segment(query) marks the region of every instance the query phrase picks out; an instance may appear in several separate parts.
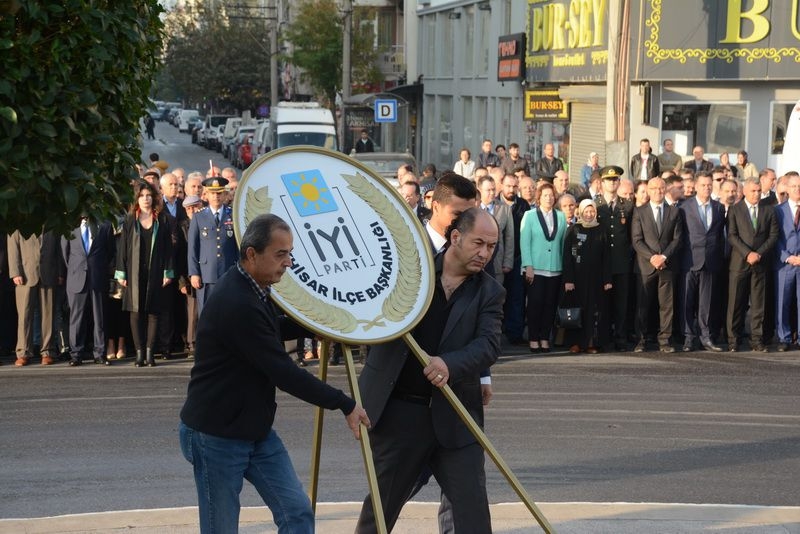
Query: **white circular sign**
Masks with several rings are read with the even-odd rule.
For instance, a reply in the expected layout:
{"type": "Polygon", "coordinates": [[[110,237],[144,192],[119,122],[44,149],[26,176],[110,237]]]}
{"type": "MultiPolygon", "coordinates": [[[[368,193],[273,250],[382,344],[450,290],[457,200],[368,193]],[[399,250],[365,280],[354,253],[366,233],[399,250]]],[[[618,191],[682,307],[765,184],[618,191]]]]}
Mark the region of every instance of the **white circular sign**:
{"type": "Polygon", "coordinates": [[[239,240],[249,221],[258,215],[272,213],[284,219],[291,226],[294,239],[293,262],[279,283],[272,285],[272,295],[279,306],[290,316],[311,330],[326,338],[351,344],[376,343],[399,337],[413,328],[426,312],[433,294],[434,276],[431,247],[427,234],[416,215],[393,187],[360,163],[342,154],[316,147],[300,146],[276,150],[255,163],[245,172],[236,192],[233,211],[235,231],[239,240]]]}

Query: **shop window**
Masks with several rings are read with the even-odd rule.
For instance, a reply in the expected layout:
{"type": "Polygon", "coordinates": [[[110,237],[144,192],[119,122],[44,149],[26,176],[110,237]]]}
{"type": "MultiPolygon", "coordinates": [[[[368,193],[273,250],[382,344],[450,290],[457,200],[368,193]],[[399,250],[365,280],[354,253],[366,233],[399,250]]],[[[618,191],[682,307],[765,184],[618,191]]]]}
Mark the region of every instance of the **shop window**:
{"type": "Polygon", "coordinates": [[[691,154],[694,146],[701,145],[707,153],[716,154],[723,152],[735,153],[747,146],[747,104],[716,103],[712,104],[690,104],[665,102],[662,106],[661,122],[662,138],[670,138],[674,140],[676,153],[686,156],[691,154]]]}
{"type": "Polygon", "coordinates": [[[784,141],[791,114],[794,107],[794,103],[786,103],[772,102],[771,127],[771,155],[778,155],[783,154],[784,141]]]}

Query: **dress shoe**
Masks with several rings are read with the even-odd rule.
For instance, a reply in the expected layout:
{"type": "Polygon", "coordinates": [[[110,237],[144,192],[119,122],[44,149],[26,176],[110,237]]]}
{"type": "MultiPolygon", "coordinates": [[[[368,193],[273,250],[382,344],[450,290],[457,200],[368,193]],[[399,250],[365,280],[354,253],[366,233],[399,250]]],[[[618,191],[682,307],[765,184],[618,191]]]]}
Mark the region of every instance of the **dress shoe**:
{"type": "Polygon", "coordinates": [[[171,358],[171,354],[168,350],[167,352],[162,352],[160,356],[160,359],[165,360],[170,360],[171,358]]]}
{"type": "Polygon", "coordinates": [[[736,352],[738,351],[738,347],[736,343],[729,343],[728,348],[728,352],[736,352]]]}
{"type": "Polygon", "coordinates": [[[663,353],[674,353],[676,349],[672,346],[668,344],[663,344],[659,346],[659,351],[663,353]]]}
{"type": "Polygon", "coordinates": [[[21,357],[18,357],[16,360],[14,365],[18,367],[27,366],[29,363],[29,358],[25,356],[21,357]]]}
{"type": "Polygon", "coordinates": [[[82,365],[82,360],[80,359],[71,358],[69,362],[69,366],[74,367],[82,365]]]}
{"type": "Polygon", "coordinates": [[[685,352],[690,352],[693,350],[693,346],[691,342],[685,342],[682,348],[682,351],[685,352]]]}
{"type": "Polygon", "coordinates": [[[634,349],[634,353],[641,353],[645,351],[645,343],[644,341],[640,341],[635,345],[634,349]]]}
{"type": "Polygon", "coordinates": [[[569,348],[569,352],[573,354],[577,354],[581,352],[581,350],[579,346],[577,345],[573,345],[569,348]]]}
{"type": "Polygon", "coordinates": [[[529,348],[530,352],[535,354],[541,352],[541,347],[538,346],[534,347],[529,345],[529,348]]]}
{"type": "Polygon", "coordinates": [[[591,346],[587,348],[586,351],[589,354],[596,354],[598,353],[598,349],[592,346],[591,346]]]}
{"type": "Polygon", "coordinates": [[[47,355],[42,355],[41,360],[41,365],[51,365],[56,362],[55,361],[51,356],[47,355]]]}
{"type": "Polygon", "coordinates": [[[110,366],[111,364],[109,360],[106,356],[99,356],[101,357],[96,357],[94,360],[95,364],[99,364],[103,365],[110,366]]]}
{"type": "Polygon", "coordinates": [[[758,343],[751,345],[751,351],[756,352],[765,353],[769,352],[766,346],[762,344],[758,343]]]}
{"type": "Polygon", "coordinates": [[[136,352],[136,358],[134,363],[135,367],[143,367],[145,364],[143,352],[141,349],[137,349],[136,352]]]}
{"type": "Polygon", "coordinates": [[[777,351],[780,352],[786,352],[789,348],[788,344],[784,343],[779,343],[777,346],[777,351]]]}
{"type": "Polygon", "coordinates": [[[708,351],[715,352],[722,352],[722,348],[718,346],[713,344],[713,342],[709,339],[702,340],[701,338],[701,343],[704,348],[708,351]]]}
{"type": "Polygon", "coordinates": [[[540,346],[540,352],[543,353],[550,353],[551,351],[551,347],[547,346],[549,347],[540,346]]]}

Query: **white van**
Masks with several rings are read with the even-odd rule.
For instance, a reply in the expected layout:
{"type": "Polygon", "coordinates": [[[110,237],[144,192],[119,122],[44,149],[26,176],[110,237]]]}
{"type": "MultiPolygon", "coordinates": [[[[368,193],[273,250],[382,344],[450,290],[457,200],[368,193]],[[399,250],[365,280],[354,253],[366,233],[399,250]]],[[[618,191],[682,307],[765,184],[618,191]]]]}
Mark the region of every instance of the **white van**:
{"type": "Polygon", "coordinates": [[[200,116],[198,110],[194,109],[184,109],[179,112],[177,119],[179,132],[189,132],[189,123],[190,119],[200,116]]]}
{"type": "Polygon", "coordinates": [[[331,111],[315,102],[280,102],[273,108],[270,118],[265,151],[295,145],[311,145],[323,147],[332,150],[337,150],[338,145],[336,135],[335,125],[331,111]]]}
{"type": "Polygon", "coordinates": [[[236,117],[231,117],[226,120],[223,130],[223,134],[219,141],[218,151],[223,153],[224,157],[228,157],[227,152],[227,146],[231,141],[235,135],[238,128],[242,123],[242,118],[236,117]]]}

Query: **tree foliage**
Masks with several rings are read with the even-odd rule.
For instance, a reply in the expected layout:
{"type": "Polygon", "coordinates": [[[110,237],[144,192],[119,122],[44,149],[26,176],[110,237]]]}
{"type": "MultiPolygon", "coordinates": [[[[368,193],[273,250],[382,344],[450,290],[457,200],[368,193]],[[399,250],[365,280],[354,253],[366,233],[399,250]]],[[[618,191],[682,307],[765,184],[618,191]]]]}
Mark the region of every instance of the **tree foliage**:
{"type": "Polygon", "coordinates": [[[163,99],[180,98],[189,106],[204,105],[216,111],[252,109],[267,101],[270,93],[269,42],[264,20],[257,18],[229,18],[221,6],[215,9],[201,1],[193,6],[169,13],[166,23],[168,38],[164,69],[159,79],[158,96],[163,99]]]}
{"type": "MultiPolygon", "coordinates": [[[[344,19],[335,0],[305,0],[299,5],[295,20],[289,27],[285,37],[293,46],[293,50],[288,59],[295,65],[303,69],[303,76],[319,94],[328,101],[328,105],[332,105],[338,92],[341,88],[342,76],[344,19]]],[[[370,9],[360,8],[353,12],[353,29],[351,41],[351,77],[353,83],[374,83],[380,79],[380,74],[375,67],[376,51],[373,45],[374,31],[369,21],[373,13],[370,9]]]]}
{"type": "Polygon", "coordinates": [[[130,179],[136,176],[135,165],[141,158],[138,144],[139,120],[145,110],[152,79],[159,63],[162,25],[159,19],[160,8],[157,0],[105,1],[65,0],[46,2],[26,0],[15,14],[0,14],[0,154],[0,232],[6,233],[18,228],[26,235],[49,228],[65,234],[75,227],[80,212],[85,211],[99,219],[114,218],[130,195],[130,179]]]}

